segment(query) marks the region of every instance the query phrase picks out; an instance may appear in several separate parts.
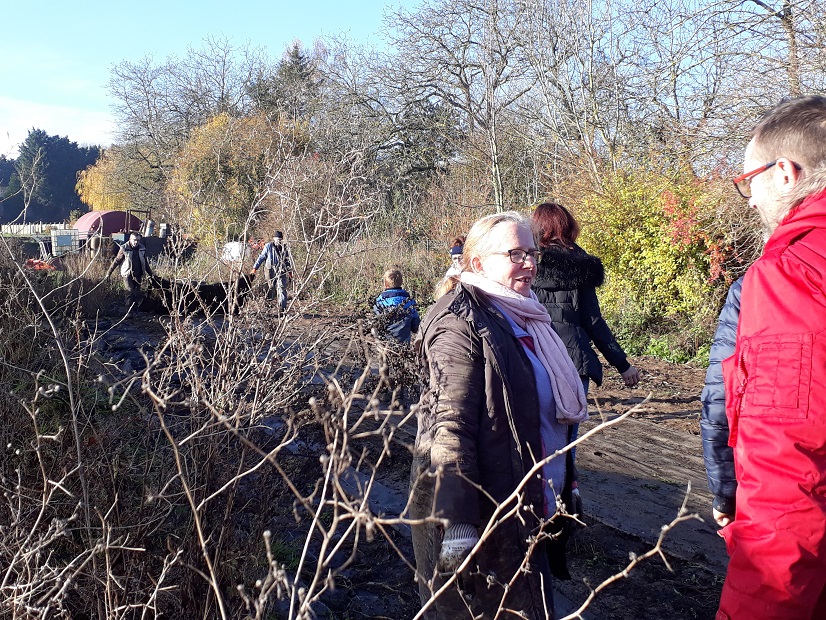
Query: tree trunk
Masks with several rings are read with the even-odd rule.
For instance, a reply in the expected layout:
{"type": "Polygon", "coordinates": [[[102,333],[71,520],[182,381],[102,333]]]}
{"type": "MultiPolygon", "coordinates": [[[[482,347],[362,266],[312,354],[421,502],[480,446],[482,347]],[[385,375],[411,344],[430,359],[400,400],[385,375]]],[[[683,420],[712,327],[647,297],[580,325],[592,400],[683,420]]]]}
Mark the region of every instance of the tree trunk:
{"type": "Polygon", "coordinates": [[[788,50],[788,61],[786,65],[787,76],[790,95],[793,97],[797,97],[801,96],[802,92],[800,80],[800,63],[798,52],[794,19],[790,0],[784,0],[782,12],[777,13],[780,19],[787,38],[788,50]]]}

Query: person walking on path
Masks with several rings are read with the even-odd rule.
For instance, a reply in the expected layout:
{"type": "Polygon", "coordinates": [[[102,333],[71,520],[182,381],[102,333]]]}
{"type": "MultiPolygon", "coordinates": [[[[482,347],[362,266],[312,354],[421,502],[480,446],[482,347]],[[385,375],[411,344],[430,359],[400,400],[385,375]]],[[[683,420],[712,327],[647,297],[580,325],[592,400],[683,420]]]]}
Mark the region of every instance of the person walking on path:
{"type": "Polygon", "coordinates": [[[592,341],[609,363],[617,369],[627,386],[634,387],[639,381],[639,371],[627,361],[627,356],[616,340],[602,316],[595,289],[604,283],[605,274],[601,259],[587,253],[575,243],[580,231],[579,224],[564,206],[553,203],[544,203],[537,206],[533,213],[533,221],[539,237],[542,256],[532,288],[550,314],[553,325],[566,347],[587,391],[590,378],[599,387],[603,379],[602,365],[591,346],[592,341]]]}
{"type": "Polygon", "coordinates": [[[132,232],[125,243],[121,245],[115,258],[106,273],[107,280],[119,264],[121,274],[127,294],[127,306],[138,308],[143,297],[141,290],[141,282],[144,274],[153,275],[150,265],[146,258],[146,248],[140,241],[139,233],[132,232]]]}
{"type": "Polygon", "coordinates": [[[737,483],[734,519],[719,532],[725,538],[730,559],[716,620],[813,620],[826,618],[826,281],[826,96],[809,96],[786,101],[768,112],[758,124],[745,152],[743,174],[733,179],[738,190],[758,212],[768,238],[761,257],[747,270],[742,284],[740,314],[734,354],[722,362],[729,433],[737,483]]]}
{"type": "Polygon", "coordinates": [[[417,343],[422,365],[423,390],[417,411],[418,423],[411,473],[410,512],[418,583],[425,618],[444,620],[508,617],[542,620],[553,617],[553,577],[568,578],[563,544],[557,544],[559,522],[568,520],[556,514],[559,501],[570,503],[572,465],[567,454],[545,461],[533,474],[534,464],[566,446],[569,425],[587,420],[587,405],[581,381],[547,314],[531,290],[539,254],[529,218],[513,211],[484,217],[470,229],[464,247],[461,273],[451,279],[453,287],[428,310],[417,343]],[[519,489],[520,499],[507,501],[519,489]],[[457,578],[450,587],[445,584],[453,575],[457,578]]]}
{"type": "Polygon", "coordinates": [[[271,242],[266,243],[249,274],[254,275],[263,263],[266,269],[267,285],[267,298],[271,299],[276,295],[279,312],[285,312],[287,305],[287,283],[292,271],[292,263],[289,251],[283,242],[283,235],[282,231],[276,231],[271,242]]]}

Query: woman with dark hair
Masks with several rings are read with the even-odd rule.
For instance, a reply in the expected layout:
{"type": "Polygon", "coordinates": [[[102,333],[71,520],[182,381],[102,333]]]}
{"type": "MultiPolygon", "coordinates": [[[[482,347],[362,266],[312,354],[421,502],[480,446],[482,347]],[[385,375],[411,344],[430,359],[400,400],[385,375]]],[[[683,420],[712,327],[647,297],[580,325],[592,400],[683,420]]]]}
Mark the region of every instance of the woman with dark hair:
{"type": "Polygon", "coordinates": [[[562,342],[554,332],[548,314],[530,289],[540,257],[530,219],[514,211],[484,217],[473,225],[464,244],[460,274],[449,279],[450,289],[431,307],[422,323],[420,347],[424,387],[417,412],[418,424],[411,475],[410,513],[420,595],[427,620],[453,620],[502,617],[541,620],[553,619],[552,576],[570,579],[557,533],[563,519],[556,516],[560,499],[570,505],[573,467],[569,455],[551,457],[567,445],[569,426],[587,419],[587,406],[582,384],[562,342]]]}
{"type": "MultiPolygon", "coordinates": [[[[550,315],[554,328],[565,345],[587,393],[590,379],[598,386],[602,384],[603,370],[598,358],[591,346],[592,341],[608,362],[620,372],[626,386],[633,387],[639,382],[639,371],[628,362],[625,353],[617,342],[602,316],[595,289],[604,282],[604,269],[600,259],[587,253],[575,243],[581,228],[566,207],[553,203],[542,203],[534,210],[533,220],[543,254],[532,287],[538,299],[545,307],[550,315]]],[[[574,427],[572,439],[576,439],[577,431],[574,427]]],[[[579,495],[576,488],[573,495],[579,495]]]]}
{"type": "Polygon", "coordinates": [[[587,393],[589,378],[599,386],[603,378],[602,366],[591,346],[592,341],[608,362],[618,370],[627,386],[634,387],[639,381],[639,371],[628,362],[625,354],[602,317],[595,289],[604,283],[604,269],[599,258],[587,253],[575,243],[581,228],[566,207],[553,203],[542,203],[533,212],[533,221],[539,237],[542,256],[532,287],[539,300],[549,312],[555,329],[564,343],[582,379],[587,393]]]}

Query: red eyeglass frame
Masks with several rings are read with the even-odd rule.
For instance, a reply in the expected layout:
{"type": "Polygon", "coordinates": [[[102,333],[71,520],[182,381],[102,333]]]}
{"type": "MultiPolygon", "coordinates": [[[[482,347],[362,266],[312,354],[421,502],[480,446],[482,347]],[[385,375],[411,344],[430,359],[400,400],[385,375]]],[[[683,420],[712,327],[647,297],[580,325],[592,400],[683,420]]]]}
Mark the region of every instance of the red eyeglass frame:
{"type": "Polygon", "coordinates": [[[738,192],[742,197],[747,199],[751,197],[750,186],[750,182],[747,186],[745,191],[740,187],[740,183],[749,180],[777,164],[777,160],[765,164],[754,170],[747,172],[732,179],[735,187],[738,192]]]}
{"type": "MultiPolygon", "coordinates": [[[[754,170],[747,172],[732,179],[736,189],[741,196],[747,199],[751,198],[750,183],[746,186],[745,192],[739,185],[745,181],[749,181],[754,177],[776,165],[779,160],[775,160],[764,165],[754,170]]],[[[799,171],[802,170],[802,166],[794,162],[791,162],[794,168],[799,171]]]]}

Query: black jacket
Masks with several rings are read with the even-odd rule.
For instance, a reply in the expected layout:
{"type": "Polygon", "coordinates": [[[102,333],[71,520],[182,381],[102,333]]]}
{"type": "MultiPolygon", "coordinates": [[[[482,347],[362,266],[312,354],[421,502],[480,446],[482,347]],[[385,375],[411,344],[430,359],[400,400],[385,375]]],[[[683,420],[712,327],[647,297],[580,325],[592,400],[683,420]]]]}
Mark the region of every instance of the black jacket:
{"type": "Polygon", "coordinates": [[[736,485],[733,451],[729,444],[729,426],[726,414],[726,401],[721,362],[734,353],[740,310],[740,300],[743,277],[732,284],[721,312],[710,352],[705,384],[701,396],[702,410],[700,423],[704,458],[709,488],[714,496],[714,507],[727,514],[734,514],[736,485]]]}
{"type": "Polygon", "coordinates": [[[554,244],[542,249],[542,259],[532,288],[549,313],[555,330],[565,345],[580,376],[588,376],[598,385],[602,384],[603,374],[602,367],[596,354],[591,347],[591,340],[610,364],[622,373],[630,367],[625,354],[602,317],[595,289],[604,282],[604,269],[600,259],[587,253],[578,246],[570,249],[554,244]]]}

